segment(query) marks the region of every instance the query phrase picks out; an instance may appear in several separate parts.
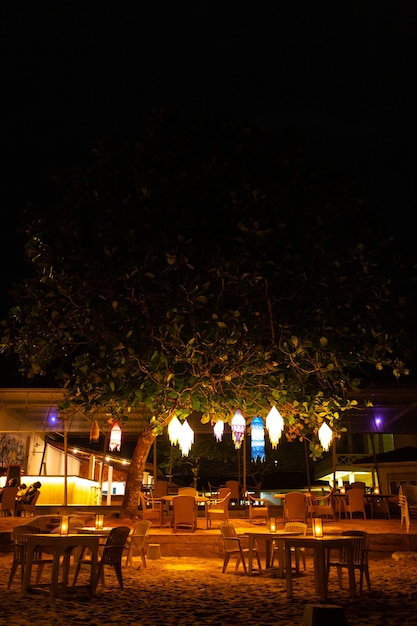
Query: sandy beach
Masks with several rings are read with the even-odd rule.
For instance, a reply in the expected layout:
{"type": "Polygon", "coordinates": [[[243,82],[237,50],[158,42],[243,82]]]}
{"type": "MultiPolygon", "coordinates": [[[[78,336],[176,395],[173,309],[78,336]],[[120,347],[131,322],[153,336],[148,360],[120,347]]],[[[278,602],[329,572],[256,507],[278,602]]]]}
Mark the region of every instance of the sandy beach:
{"type": "MultiPolygon", "coordinates": [[[[314,588],[312,559],[307,556],[307,570],[294,578],[294,598],[288,599],[285,592],[285,581],[274,574],[264,572],[248,577],[244,575],[241,568],[236,573],[234,563],[230,564],[226,573],[222,573],[222,558],[164,557],[158,560],[148,560],[146,569],[141,566],[139,557],[135,557],[134,566],[123,567],[124,591],[120,590],[112,569],[106,569],[106,587],[99,585],[95,596],[90,597],[81,590],[55,599],[38,592],[25,595],[20,592],[20,578],[18,573],[9,592],[6,588],[12,559],[11,553],[0,554],[0,624],[11,626],[23,626],[39,624],[105,626],[116,624],[144,626],[190,626],[201,625],[224,626],[243,624],[250,626],[277,624],[284,626],[302,625],[306,604],[319,604],[314,588]]],[[[362,596],[351,600],[347,588],[340,589],[335,572],[331,572],[328,603],[343,607],[348,625],[364,626],[368,625],[405,626],[417,623],[417,561],[413,553],[399,560],[392,557],[370,560],[371,592],[365,588],[362,596]]],[[[49,575],[45,568],[44,577],[49,575]]]]}

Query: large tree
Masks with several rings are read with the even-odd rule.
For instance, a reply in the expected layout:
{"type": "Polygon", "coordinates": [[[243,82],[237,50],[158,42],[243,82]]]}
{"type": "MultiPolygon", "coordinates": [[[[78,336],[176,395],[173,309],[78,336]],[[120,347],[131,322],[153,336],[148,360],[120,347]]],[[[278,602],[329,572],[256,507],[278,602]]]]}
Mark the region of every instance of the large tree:
{"type": "Polygon", "coordinates": [[[94,408],[105,408],[115,420],[125,420],[131,407],[147,406],[149,419],[138,437],[127,481],[123,506],[127,514],[136,514],[143,469],[153,440],[175,415],[183,420],[192,410],[201,411],[205,423],[220,418],[229,422],[238,407],[247,418],[265,414],[275,404],[285,419],[287,439],[308,438],[313,459],[322,453],[316,432],[324,419],[337,431],[342,412],[353,405],[349,395],[368,366],[391,369],[397,377],[406,370],[403,363],[407,309],[400,282],[401,271],[384,237],[367,218],[363,198],[334,178],[322,179],[301,161],[294,138],[263,135],[248,125],[237,130],[222,122],[186,125],[159,111],[138,139],[98,146],[90,163],[56,178],[56,194],[48,206],[30,207],[27,213],[27,253],[33,273],[15,288],[16,303],[3,327],[2,351],[18,355],[22,372],[29,376],[51,373],[68,392],[68,405],[80,405],[94,417],[94,408]]]}

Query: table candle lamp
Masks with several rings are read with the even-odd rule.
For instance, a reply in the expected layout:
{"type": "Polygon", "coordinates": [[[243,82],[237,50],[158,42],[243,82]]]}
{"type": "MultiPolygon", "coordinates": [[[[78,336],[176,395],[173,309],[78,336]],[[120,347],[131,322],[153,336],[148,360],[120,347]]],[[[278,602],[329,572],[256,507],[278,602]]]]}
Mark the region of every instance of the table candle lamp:
{"type": "Polygon", "coordinates": [[[320,518],[314,518],[313,521],[313,536],[316,538],[322,538],[323,536],[323,528],[322,519],[320,518]]]}
{"type": "Polygon", "coordinates": [[[374,494],[378,495],[380,494],[380,490],[378,486],[375,486],[373,492],[374,494]]]}
{"type": "Polygon", "coordinates": [[[63,535],[68,535],[69,529],[69,520],[68,516],[62,516],[61,519],[60,530],[60,534],[63,535]]]}
{"type": "Polygon", "coordinates": [[[275,533],[276,531],[276,519],[274,518],[270,518],[269,521],[269,529],[271,533],[275,533]]]}
{"type": "Polygon", "coordinates": [[[345,494],[346,493],[346,489],[345,486],[341,486],[340,488],[340,492],[341,494],[345,494]]]}
{"type": "Polygon", "coordinates": [[[104,515],[100,514],[97,514],[95,518],[95,528],[99,530],[102,529],[103,529],[104,521],[104,515]]]}

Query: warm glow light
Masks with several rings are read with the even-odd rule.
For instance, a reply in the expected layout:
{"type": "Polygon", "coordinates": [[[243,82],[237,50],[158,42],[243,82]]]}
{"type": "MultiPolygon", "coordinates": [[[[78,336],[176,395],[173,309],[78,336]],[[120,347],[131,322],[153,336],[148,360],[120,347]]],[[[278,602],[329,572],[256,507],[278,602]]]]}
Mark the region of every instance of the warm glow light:
{"type": "Polygon", "coordinates": [[[269,529],[271,533],[275,533],[276,531],[276,519],[274,518],[270,518],[269,523],[269,529]]]}
{"type": "Polygon", "coordinates": [[[60,534],[63,535],[68,535],[69,527],[69,521],[68,516],[62,516],[61,519],[60,530],[60,534]]]}
{"type": "Polygon", "coordinates": [[[109,449],[111,452],[120,451],[121,447],[121,434],[122,432],[120,427],[118,423],[116,422],[113,426],[110,433],[109,449]]]}
{"type": "Polygon", "coordinates": [[[275,449],[281,437],[284,426],[284,421],[281,415],[274,405],[270,410],[267,416],[266,421],[266,428],[267,428],[271,444],[273,449],[275,449]]]}
{"type": "Polygon", "coordinates": [[[213,430],[214,430],[214,434],[217,441],[217,442],[221,442],[222,440],[223,435],[224,431],[224,421],[219,419],[215,424],[213,430]]]}
{"type": "Polygon", "coordinates": [[[374,494],[378,495],[380,494],[380,490],[378,486],[375,486],[373,492],[374,494]]]}
{"type": "Polygon", "coordinates": [[[330,428],[326,422],[323,422],[318,431],[318,435],[322,448],[327,451],[329,449],[333,436],[333,432],[330,428]]]}
{"type": "Polygon", "coordinates": [[[168,434],[170,442],[172,445],[176,445],[178,442],[181,433],[182,425],[181,423],[175,415],[171,420],[168,426],[168,434]]]}
{"type": "Polygon", "coordinates": [[[346,489],[344,485],[340,487],[340,492],[341,494],[345,494],[346,493],[346,489]]]}
{"type": "Polygon", "coordinates": [[[185,419],[182,425],[178,440],[178,444],[183,455],[183,456],[187,456],[191,449],[192,445],[194,442],[194,432],[186,420],[185,419]]]}
{"type": "Polygon", "coordinates": [[[97,442],[99,441],[99,427],[96,419],[92,424],[90,430],[90,443],[97,442]]]}
{"type": "Polygon", "coordinates": [[[240,448],[246,431],[246,422],[240,410],[236,410],[236,411],[231,423],[232,434],[232,438],[234,442],[236,450],[240,448]]]}
{"type": "Polygon", "coordinates": [[[322,519],[320,518],[313,518],[313,536],[316,538],[322,538],[323,536],[323,530],[322,519]]]}
{"type": "Polygon", "coordinates": [[[97,514],[95,518],[95,528],[98,529],[103,529],[104,523],[104,515],[100,514],[97,514]]]}
{"type": "Polygon", "coordinates": [[[251,457],[254,462],[259,458],[260,462],[265,461],[265,447],[264,424],[264,420],[260,417],[254,417],[251,424],[251,457]]]}

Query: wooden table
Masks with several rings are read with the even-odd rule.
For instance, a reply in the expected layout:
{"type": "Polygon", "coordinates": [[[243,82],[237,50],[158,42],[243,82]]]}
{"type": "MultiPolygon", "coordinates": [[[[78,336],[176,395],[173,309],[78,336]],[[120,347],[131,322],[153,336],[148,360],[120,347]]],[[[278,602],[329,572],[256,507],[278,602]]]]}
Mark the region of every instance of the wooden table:
{"type": "Polygon", "coordinates": [[[54,597],[58,595],[60,587],[66,591],[68,587],[69,567],[70,559],[72,550],[79,548],[88,548],[91,552],[92,564],[90,574],[89,589],[90,593],[94,593],[97,583],[97,565],[100,534],[72,534],[64,535],[52,534],[35,534],[27,536],[25,567],[22,588],[23,593],[27,593],[31,590],[32,564],[35,548],[40,547],[53,554],[53,562],[50,589],[50,595],[54,597]],[[63,557],[62,572],[62,578],[60,583],[59,577],[61,556],[63,557]]]}
{"type": "Polygon", "coordinates": [[[265,569],[268,569],[271,565],[271,550],[272,542],[275,541],[278,548],[278,575],[283,578],[284,574],[284,544],[282,540],[286,537],[291,536],[298,536],[301,534],[297,532],[281,531],[270,532],[264,531],[247,531],[240,536],[248,537],[248,576],[252,575],[253,567],[253,557],[255,544],[257,540],[265,541],[265,569]]]}
{"type": "Polygon", "coordinates": [[[347,547],[347,552],[350,596],[355,597],[356,593],[353,546],[358,537],[352,537],[345,535],[328,535],[321,538],[316,538],[309,536],[295,536],[283,538],[286,565],[285,570],[287,597],[293,598],[293,591],[291,561],[291,548],[311,548],[313,551],[315,586],[316,591],[319,595],[322,602],[326,602],[328,593],[328,579],[326,561],[326,552],[331,549],[338,549],[347,547]]]}

